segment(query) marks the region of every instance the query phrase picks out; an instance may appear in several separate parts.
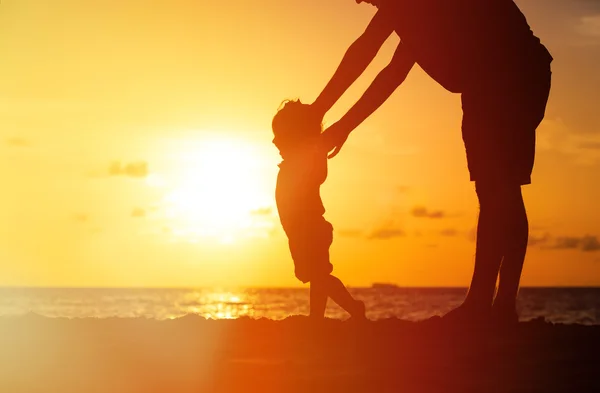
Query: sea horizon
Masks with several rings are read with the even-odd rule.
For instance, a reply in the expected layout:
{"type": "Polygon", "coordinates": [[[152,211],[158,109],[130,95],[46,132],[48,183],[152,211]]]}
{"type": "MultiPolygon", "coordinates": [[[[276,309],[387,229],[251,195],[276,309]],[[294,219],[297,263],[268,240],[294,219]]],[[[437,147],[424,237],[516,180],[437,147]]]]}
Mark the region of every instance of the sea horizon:
{"type": "MultiPolygon", "coordinates": [[[[109,287],[0,287],[0,316],[18,316],[32,313],[50,317],[83,318],[135,318],[140,317],[160,320],[173,319],[188,315],[196,315],[209,319],[234,319],[244,317],[281,320],[294,315],[309,315],[309,287],[199,287],[195,288],[109,287]]],[[[351,294],[366,304],[368,318],[374,320],[393,318],[415,321],[443,315],[461,304],[469,288],[463,287],[403,287],[380,283],[370,287],[349,287],[351,294]]],[[[541,318],[556,323],[600,325],[600,287],[522,287],[519,293],[517,305],[522,321],[541,318]]],[[[335,319],[345,319],[349,316],[333,302],[329,300],[325,316],[335,319]]]]}
{"type": "MultiPolygon", "coordinates": [[[[163,289],[167,290],[171,289],[178,290],[206,289],[231,290],[254,289],[308,289],[308,285],[290,286],[279,286],[275,285],[269,286],[257,286],[253,285],[245,286],[226,286],[222,285],[192,286],[99,286],[52,286],[8,285],[0,285],[0,290],[5,289],[111,289],[115,290],[122,289],[144,289],[148,290],[155,289],[163,289]]],[[[469,286],[443,286],[427,285],[423,286],[419,285],[404,285],[386,282],[375,282],[370,285],[361,285],[355,286],[346,284],[347,288],[360,289],[368,289],[373,288],[373,285],[380,285],[391,286],[398,289],[462,289],[467,290],[469,286]]],[[[526,289],[600,289],[600,285],[530,285],[526,286],[521,286],[519,290],[526,289]]]]}

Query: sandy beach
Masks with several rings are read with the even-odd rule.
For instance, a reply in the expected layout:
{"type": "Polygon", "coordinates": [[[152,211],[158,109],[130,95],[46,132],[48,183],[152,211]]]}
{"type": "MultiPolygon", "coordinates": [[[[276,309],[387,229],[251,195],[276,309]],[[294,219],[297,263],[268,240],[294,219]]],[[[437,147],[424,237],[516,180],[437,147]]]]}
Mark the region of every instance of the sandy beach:
{"type": "Polygon", "coordinates": [[[329,319],[316,326],[305,317],[297,316],[281,321],[243,319],[231,320],[206,320],[195,315],[167,321],[140,319],[61,319],[28,315],[0,319],[0,392],[128,392],[424,392],[600,392],[600,326],[556,325],[540,320],[520,323],[513,331],[501,333],[490,329],[452,329],[436,319],[422,322],[410,322],[394,319],[371,321],[362,324],[329,319]]]}

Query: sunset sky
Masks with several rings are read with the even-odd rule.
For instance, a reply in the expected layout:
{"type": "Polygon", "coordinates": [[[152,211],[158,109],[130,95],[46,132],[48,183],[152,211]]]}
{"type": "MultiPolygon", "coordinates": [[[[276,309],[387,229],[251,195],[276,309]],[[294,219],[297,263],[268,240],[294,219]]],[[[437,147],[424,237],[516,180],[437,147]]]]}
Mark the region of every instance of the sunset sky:
{"type": "MultiPolygon", "coordinates": [[[[274,206],[274,186],[280,158],[271,141],[271,119],[283,98],[298,98],[312,103],[331,76],[348,46],[363,31],[376,9],[350,0],[235,0],[223,1],[185,0],[129,1],[2,0],[0,10],[0,286],[297,286],[291,258],[274,206]]],[[[415,66],[407,80],[384,105],[352,134],[340,154],[329,162],[329,178],[321,189],[328,219],[336,229],[331,254],[336,274],[351,286],[362,286],[381,281],[411,286],[467,286],[471,278],[478,202],[468,174],[460,129],[460,96],[446,91],[415,66]]],[[[522,285],[600,285],[600,72],[600,2],[589,0],[518,0],[533,29],[553,54],[553,87],[545,119],[538,130],[538,150],[532,185],[523,188],[532,228],[522,285]]],[[[392,36],[367,71],[325,118],[327,124],[339,119],[388,61],[399,39],[392,36]]]]}

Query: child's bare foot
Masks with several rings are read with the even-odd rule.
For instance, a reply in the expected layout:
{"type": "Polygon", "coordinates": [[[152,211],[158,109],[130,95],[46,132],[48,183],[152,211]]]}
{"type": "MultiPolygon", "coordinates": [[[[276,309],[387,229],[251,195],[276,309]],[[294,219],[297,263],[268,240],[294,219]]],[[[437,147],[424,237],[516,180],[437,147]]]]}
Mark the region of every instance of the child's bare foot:
{"type": "Polygon", "coordinates": [[[366,308],[364,302],[360,301],[361,300],[356,300],[354,309],[350,312],[351,317],[350,319],[352,320],[363,321],[367,319],[366,316],[366,308]]]}

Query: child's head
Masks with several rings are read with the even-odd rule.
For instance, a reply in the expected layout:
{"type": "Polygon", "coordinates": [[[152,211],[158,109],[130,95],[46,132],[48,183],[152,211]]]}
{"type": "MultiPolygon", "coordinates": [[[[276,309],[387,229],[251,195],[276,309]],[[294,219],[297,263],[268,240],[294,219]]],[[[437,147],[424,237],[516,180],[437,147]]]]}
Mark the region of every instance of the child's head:
{"type": "Polygon", "coordinates": [[[317,140],[322,131],[321,121],[308,104],[303,104],[298,100],[286,100],[273,118],[272,125],[274,136],[273,142],[281,152],[282,156],[307,145],[317,140]]]}

